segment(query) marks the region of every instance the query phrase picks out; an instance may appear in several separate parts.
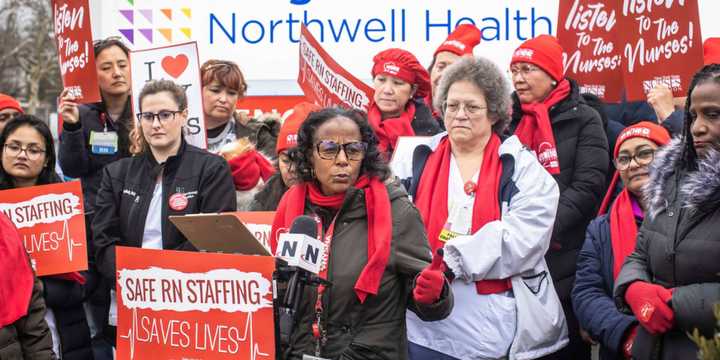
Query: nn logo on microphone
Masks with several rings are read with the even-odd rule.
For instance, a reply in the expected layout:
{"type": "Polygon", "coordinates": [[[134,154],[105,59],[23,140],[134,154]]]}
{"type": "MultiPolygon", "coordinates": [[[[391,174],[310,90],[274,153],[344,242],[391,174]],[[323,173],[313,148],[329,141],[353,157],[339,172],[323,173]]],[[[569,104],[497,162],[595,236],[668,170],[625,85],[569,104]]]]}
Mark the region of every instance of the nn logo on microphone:
{"type": "Polygon", "coordinates": [[[307,235],[295,233],[284,233],[279,235],[277,251],[277,257],[287,262],[289,266],[296,266],[316,274],[320,272],[323,256],[325,252],[325,245],[320,241],[307,235]]]}

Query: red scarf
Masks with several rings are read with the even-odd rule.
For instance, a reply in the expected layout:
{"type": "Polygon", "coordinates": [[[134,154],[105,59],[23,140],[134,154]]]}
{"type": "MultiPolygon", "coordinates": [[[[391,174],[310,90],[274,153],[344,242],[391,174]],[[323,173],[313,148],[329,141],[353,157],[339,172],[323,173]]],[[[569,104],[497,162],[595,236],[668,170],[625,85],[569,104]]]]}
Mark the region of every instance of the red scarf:
{"type": "Polygon", "coordinates": [[[0,308],[0,329],[13,323],[27,314],[30,302],[34,281],[34,277],[26,251],[15,226],[1,211],[0,214],[0,297],[2,304],[0,308]]]}
{"type": "Polygon", "coordinates": [[[228,162],[230,166],[236,190],[242,191],[246,191],[255,187],[261,177],[265,182],[275,173],[275,169],[271,163],[262,155],[257,150],[251,150],[230,159],[228,162]]]}
{"type": "Polygon", "coordinates": [[[368,120],[375,133],[379,142],[378,146],[381,152],[389,152],[395,147],[398,137],[403,136],[416,136],[411,124],[414,118],[416,109],[413,99],[409,99],[404,112],[399,117],[382,119],[382,115],[380,110],[377,105],[373,102],[370,107],[368,113],[368,120]]]}
{"type": "Polygon", "coordinates": [[[609,219],[612,250],[614,260],[613,269],[614,278],[616,279],[620,272],[625,258],[633,252],[635,248],[637,235],[637,226],[632,206],[631,195],[625,187],[618,196],[610,209],[609,219]]]}
{"type": "Polygon", "coordinates": [[[535,152],[537,157],[540,162],[550,174],[559,174],[560,170],[557,153],[557,149],[548,111],[552,107],[567,97],[570,93],[570,84],[567,79],[563,79],[558,85],[542,102],[529,104],[521,104],[523,115],[515,132],[522,143],[535,152]]]}
{"type": "MultiPolygon", "coordinates": [[[[392,216],[389,196],[386,188],[382,181],[375,177],[361,176],[353,186],[364,191],[368,225],[368,238],[367,242],[368,254],[368,261],[361,273],[355,285],[356,295],[362,304],[365,300],[368,294],[376,295],[390,255],[390,249],[392,234],[392,216]]],[[[307,195],[312,204],[333,209],[340,209],[344,201],[345,194],[330,196],[323,195],[316,185],[305,182],[291,187],[282,198],[277,208],[272,227],[271,245],[272,253],[276,252],[279,232],[287,232],[295,218],[304,214],[307,195]]]]}
{"type": "MultiPolygon", "coordinates": [[[[441,141],[437,148],[428,158],[418,186],[415,203],[422,217],[433,253],[438,247],[442,247],[443,243],[439,240],[439,236],[448,218],[448,187],[451,156],[450,142],[446,136],[441,141]]],[[[501,219],[498,196],[502,167],[498,152],[501,142],[498,136],[493,133],[485,147],[473,206],[472,233],[476,232],[487,223],[501,219]]],[[[481,294],[494,293],[493,291],[487,292],[488,283],[496,283],[507,284],[507,280],[486,280],[476,282],[477,291],[481,294]]]]}

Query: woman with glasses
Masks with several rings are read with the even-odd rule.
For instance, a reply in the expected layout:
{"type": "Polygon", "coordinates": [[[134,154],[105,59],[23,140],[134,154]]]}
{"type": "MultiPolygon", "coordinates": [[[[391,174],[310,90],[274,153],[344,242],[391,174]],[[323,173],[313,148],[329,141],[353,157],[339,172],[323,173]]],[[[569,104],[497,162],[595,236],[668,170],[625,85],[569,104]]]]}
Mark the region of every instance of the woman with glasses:
{"type": "Polygon", "coordinates": [[[570,295],[576,269],[577,255],[584,241],[587,225],[595,216],[606,188],[606,175],[609,163],[608,144],[601,118],[595,110],[586,104],[580,93],[577,83],[563,76],[562,48],[555,37],[543,35],[526,41],[513,52],[510,68],[514,90],[512,120],[506,133],[517,135],[521,142],[535,153],[541,164],[557,181],[560,191],[560,199],[549,252],[546,258],[565,312],[570,332],[570,345],[549,359],[590,359],[590,346],[581,339],[576,317],[573,312],[570,295]]]}
{"type": "MultiPolygon", "coordinates": [[[[107,166],[103,171],[103,179],[97,196],[96,213],[92,226],[96,261],[101,274],[112,284],[115,280],[115,246],[128,246],[154,249],[195,250],[193,246],[169,221],[169,216],[200,213],[211,213],[235,211],[236,205],[232,180],[227,163],[219,156],[187,144],[182,135],[187,119],[187,98],[183,88],[169,80],[149,81],[141,91],[138,100],[140,112],[136,116],[139,123],[139,133],[143,149],[139,155],[121,160],[107,166]]],[[[116,325],[115,314],[110,314],[110,325],[116,325]]]]}
{"type": "Polygon", "coordinates": [[[290,150],[297,145],[297,134],[300,127],[310,113],[317,111],[321,109],[318,105],[306,102],[303,102],[294,106],[293,111],[283,123],[279,133],[276,149],[278,156],[276,164],[276,173],[269,178],[261,191],[257,193],[249,207],[250,211],[275,211],[280,200],[289,187],[295,184],[298,180],[290,156],[290,150]]]}
{"type": "Polygon", "coordinates": [[[633,359],[689,359],[697,357],[698,347],[686,334],[696,332],[708,339],[712,339],[716,333],[717,320],[714,315],[714,307],[720,300],[720,261],[720,169],[720,64],[711,64],[704,67],[694,75],[689,87],[686,103],[683,134],[657,153],[650,167],[648,184],[645,188],[645,218],[638,232],[636,246],[624,263],[615,282],[614,301],[625,313],[632,314],[638,319],[639,325],[632,349],[633,359]]]}
{"type": "Polygon", "coordinates": [[[630,358],[638,322],[634,316],[625,314],[618,310],[613,300],[613,286],[625,259],[635,248],[637,232],[644,218],[648,204],[642,190],[649,181],[649,167],[658,148],[667,144],[671,137],[663,126],[644,121],[624,129],[619,135],[614,151],[614,164],[617,170],[607,194],[600,209],[600,216],[593,220],[588,227],[584,244],[579,254],[575,284],[572,291],[572,300],[581,328],[585,330],[591,338],[600,343],[601,359],[630,358]],[[618,179],[622,182],[623,188],[606,213],[618,179]]]}
{"type": "Polygon", "coordinates": [[[455,297],[455,305],[448,319],[425,323],[412,313],[407,313],[410,360],[425,360],[530,358],[534,358],[556,350],[568,342],[561,308],[545,265],[544,256],[549,244],[558,201],[558,185],[514,135],[502,141],[501,135],[509,120],[509,85],[499,68],[488,59],[471,57],[462,59],[445,69],[434,98],[436,108],[441,109],[447,131],[432,138],[427,145],[421,145],[414,150],[412,177],[405,181],[423,220],[431,249],[444,249],[446,267],[452,278],[451,288],[455,297]],[[524,290],[522,277],[536,280],[532,288],[549,304],[546,308],[528,307],[524,290]],[[543,329],[526,322],[527,310],[540,317],[551,313],[543,329]]]}
{"type": "Polygon", "coordinates": [[[431,136],[440,132],[441,128],[437,121],[433,118],[431,109],[426,105],[423,99],[429,95],[431,90],[430,76],[426,69],[421,65],[413,54],[405,50],[393,48],[385,50],[375,55],[373,59],[374,65],[372,69],[374,95],[368,111],[368,121],[374,130],[379,142],[378,146],[381,152],[391,154],[395,148],[398,137],[403,136],[431,136]]]}
{"type": "MultiPolygon", "coordinates": [[[[0,135],[0,157],[2,161],[0,168],[0,190],[16,189],[62,182],[55,170],[55,151],[51,132],[46,124],[35,116],[27,115],[19,115],[6,125],[0,135]]],[[[44,290],[42,297],[47,307],[47,311],[44,315],[52,336],[54,352],[59,359],[93,359],[90,332],[83,304],[85,297],[85,279],[80,273],[68,273],[40,277],[44,290]]]]}
{"type": "Polygon", "coordinates": [[[441,256],[437,256],[430,267],[431,256],[420,217],[400,184],[390,180],[390,171],[378,150],[377,141],[363,114],[356,111],[331,108],[311,113],[300,128],[296,147],[290,152],[300,181],[286,192],[278,207],[272,229],[271,248],[276,251],[279,232],[290,228],[299,215],[311,215],[318,224],[318,238],[327,245],[319,275],[333,284],[329,287],[305,287],[287,348],[282,359],[305,359],[304,355],[330,359],[406,359],[407,353],[404,313],[408,307],[425,320],[437,320],[447,316],[452,306],[452,298],[444,276],[440,270],[441,256]]]}

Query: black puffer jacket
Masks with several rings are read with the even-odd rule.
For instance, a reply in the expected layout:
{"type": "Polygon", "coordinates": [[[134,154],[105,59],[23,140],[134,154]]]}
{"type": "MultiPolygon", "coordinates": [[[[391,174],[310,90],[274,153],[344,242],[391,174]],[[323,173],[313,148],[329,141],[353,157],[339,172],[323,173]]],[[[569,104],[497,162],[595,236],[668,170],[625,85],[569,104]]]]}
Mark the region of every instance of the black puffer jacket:
{"type": "Polygon", "coordinates": [[[411,123],[411,125],[416,136],[432,136],[438,134],[443,130],[440,124],[433,116],[432,111],[422,99],[413,99],[416,107],[415,113],[415,117],[411,123]]]}
{"type": "Polygon", "coordinates": [[[63,360],[88,360],[93,358],[89,326],[83,306],[84,295],[84,286],[74,281],[60,279],[47,276],[41,278],[45,289],[44,296],[47,308],[52,310],[55,320],[55,324],[59,338],[60,349],[63,360]]]}
{"type": "Polygon", "coordinates": [[[253,199],[249,207],[249,211],[275,211],[282,197],[288,188],[284,183],[281,175],[279,169],[274,175],[269,178],[262,190],[255,194],[253,199]]]}
{"type": "Polygon", "coordinates": [[[625,300],[625,293],[629,285],[636,281],[652,283],[673,289],[671,304],[675,317],[675,326],[663,335],[654,337],[640,327],[633,348],[633,354],[636,359],[697,359],[697,348],[686,334],[698,329],[706,338],[712,338],[717,322],[713,314],[713,305],[720,302],[720,203],[720,152],[715,151],[699,163],[699,171],[690,172],[681,169],[683,145],[677,138],[657,155],[651,166],[651,178],[645,192],[648,203],[647,216],[639,232],[635,251],[627,258],[617,279],[614,292],[616,304],[626,311],[630,311],[625,300]]]}
{"type": "MultiPolygon", "coordinates": [[[[337,218],[328,265],[328,280],[334,284],[327,289],[323,297],[327,324],[327,345],[322,349],[321,357],[331,359],[356,360],[401,360],[407,358],[406,309],[410,308],[425,320],[439,320],[448,316],[452,310],[453,298],[448,286],[437,303],[429,306],[416,306],[412,298],[413,281],[418,273],[429,264],[431,259],[429,247],[420,215],[409,199],[403,187],[398,183],[387,184],[393,220],[390,257],[377,294],[369,296],[362,305],[359,301],[353,287],[367,261],[367,247],[368,227],[364,191],[354,188],[349,189],[337,218]]],[[[317,295],[316,288],[305,287],[298,315],[299,323],[293,330],[291,337],[291,353],[288,359],[301,359],[303,354],[314,355],[315,341],[311,332],[311,325],[315,318],[314,306],[317,295]]],[[[312,209],[310,204],[306,201],[306,214],[318,213],[325,226],[331,222],[334,215],[321,208],[312,209]]]]}
{"type": "MultiPolygon", "coordinates": [[[[571,92],[569,96],[551,108],[549,112],[553,133],[556,143],[560,169],[560,174],[553,176],[560,187],[560,197],[551,246],[546,258],[558,294],[563,301],[569,301],[570,293],[574,280],[577,257],[585,239],[585,231],[590,221],[595,217],[604,194],[609,161],[608,144],[601,118],[593,108],[586,104],[579,92],[578,86],[573,80],[569,80],[571,84],[571,92]]],[[[517,95],[513,93],[513,110],[512,119],[508,132],[513,134],[521,119],[522,113],[517,95]]]]}

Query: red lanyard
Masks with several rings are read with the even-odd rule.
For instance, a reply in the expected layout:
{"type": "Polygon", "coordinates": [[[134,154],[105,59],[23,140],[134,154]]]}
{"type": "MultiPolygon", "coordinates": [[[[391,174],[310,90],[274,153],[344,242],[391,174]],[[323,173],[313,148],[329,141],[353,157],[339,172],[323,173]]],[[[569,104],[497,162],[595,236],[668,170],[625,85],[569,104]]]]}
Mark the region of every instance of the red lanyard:
{"type": "MultiPolygon", "coordinates": [[[[339,212],[337,213],[333,219],[328,229],[323,236],[321,219],[316,214],[314,217],[317,223],[319,240],[323,242],[325,246],[325,250],[322,257],[322,263],[319,274],[320,277],[326,280],[328,279],[329,260],[331,249],[332,238],[333,238],[335,225],[339,212]]],[[[313,335],[316,340],[316,356],[320,356],[320,347],[326,343],[327,339],[327,335],[325,327],[321,323],[321,319],[323,311],[322,297],[326,288],[323,284],[317,286],[317,297],[315,305],[315,310],[316,316],[315,321],[312,325],[312,331],[313,335]]]]}

